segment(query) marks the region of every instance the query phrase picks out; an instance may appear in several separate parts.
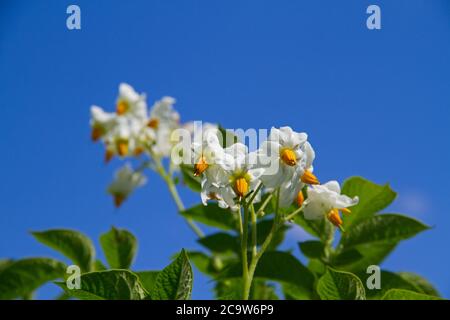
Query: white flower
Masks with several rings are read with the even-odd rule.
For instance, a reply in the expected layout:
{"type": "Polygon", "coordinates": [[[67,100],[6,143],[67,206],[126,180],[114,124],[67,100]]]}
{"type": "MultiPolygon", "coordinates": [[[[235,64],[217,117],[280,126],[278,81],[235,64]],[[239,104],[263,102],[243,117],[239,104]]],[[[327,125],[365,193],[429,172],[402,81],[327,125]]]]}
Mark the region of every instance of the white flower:
{"type": "Polygon", "coordinates": [[[107,135],[109,131],[113,128],[116,122],[116,113],[110,113],[106,112],[101,108],[95,105],[91,107],[91,118],[90,123],[92,131],[91,132],[91,138],[93,141],[97,141],[107,135]]]}
{"type": "Polygon", "coordinates": [[[116,112],[118,116],[122,116],[135,118],[144,122],[147,118],[147,109],[146,98],[145,94],[139,94],[129,85],[125,83],[121,83],[119,86],[119,95],[117,99],[116,106],[116,112]]]}
{"type": "Polygon", "coordinates": [[[117,155],[122,158],[131,155],[139,155],[144,147],[140,139],[143,128],[140,121],[132,118],[123,117],[119,117],[114,126],[105,137],[104,141],[106,148],[105,161],[107,162],[112,159],[113,156],[117,155]]]}
{"type": "Polygon", "coordinates": [[[150,130],[154,130],[152,134],[147,134],[148,137],[152,136],[154,141],[151,141],[153,154],[166,157],[169,156],[175,141],[171,141],[172,134],[179,126],[179,114],[174,110],[173,106],[176,101],[173,97],[163,97],[162,99],[156,102],[152,107],[149,118],[147,121],[147,126],[150,130]]]}
{"type": "Polygon", "coordinates": [[[177,102],[174,98],[166,96],[160,100],[156,102],[152,107],[150,111],[150,116],[148,122],[148,126],[156,130],[162,127],[165,127],[173,129],[179,127],[179,119],[180,117],[178,113],[174,110],[173,105],[177,102]]]}
{"type": "Polygon", "coordinates": [[[194,176],[199,176],[204,173],[208,175],[210,180],[216,178],[221,175],[218,171],[223,170],[223,165],[225,161],[225,157],[231,157],[231,155],[226,153],[222,147],[219,140],[217,127],[212,127],[200,130],[201,129],[194,129],[194,141],[191,146],[192,156],[192,162],[194,165],[194,176]]]}
{"type": "Polygon", "coordinates": [[[238,202],[252,191],[254,191],[260,181],[259,179],[265,170],[261,168],[255,168],[251,163],[251,158],[257,155],[248,153],[247,147],[240,143],[236,143],[224,150],[224,156],[221,160],[221,166],[223,170],[217,170],[217,176],[212,178],[206,175],[202,184],[202,199],[208,199],[212,193],[215,199],[219,199],[219,205],[227,206],[234,210],[238,210],[238,202]]]}
{"type": "Polygon", "coordinates": [[[321,185],[310,186],[307,191],[308,197],[304,204],[305,206],[303,212],[305,218],[311,220],[320,219],[326,216],[334,225],[339,226],[342,224],[342,220],[339,214],[339,210],[347,214],[351,212],[348,207],[356,205],[359,201],[358,197],[351,198],[345,195],[341,195],[341,190],[338,181],[331,181],[321,185]]]}
{"type": "Polygon", "coordinates": [[[117,171],[115,175],[115,179],[110,185],[107,190],[114,198],[114,203],[116,207],[119,207],[136,188],[141,186],[146,183],[146,178],[141,172],[137,172],[133,171],[131,167],[127,164],[117,171]]]}
{"type": "Polygon", "coordinates": [[[306,141],[301,149],[303,153],[300,163],[296,167],[293,175],[291,179],[281,184],[280,189],[280,200],[279,202],[281,207],[288,207],[296,200],[298,206],[301,206],[303,202],[303,195],[302,190],[305,186],[307,182],[315,184],[319,182],[312,174],[313,169],[312,164],[315,157],[315,153],[310,143],[306,141]],[[305,179],[307,176],[310,180],[305,179]]]}
{"type": "MultiPolygon", "coordinates": [[[[299,166],[304,166],[307,160],[304,157],[304,147],[307,140],[307,135],[304,133],[299,133],[295,132],[289,127],[281,127],[280,129],[272,128],[268,139],[263,143],[261,148],[259,151],[259,159],[262,165],[267,169],[261,179],[266,187],[271,188],[276,188],[291,180],[299,166]]],[[[305,179],[309,183],[318,183],[317,178],[308,171],[307,174],[309,179],[305,179]]]]}

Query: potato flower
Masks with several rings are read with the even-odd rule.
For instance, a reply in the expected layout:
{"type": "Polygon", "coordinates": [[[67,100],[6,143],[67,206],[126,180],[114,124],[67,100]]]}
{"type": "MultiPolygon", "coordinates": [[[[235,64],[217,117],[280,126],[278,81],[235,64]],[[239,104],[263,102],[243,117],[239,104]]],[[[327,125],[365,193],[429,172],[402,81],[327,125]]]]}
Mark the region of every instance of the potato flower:
{"type": "MultiPolygon", "coordinates": [[[[303,148],[307,140],[307,133],[298,133],[294,131],[289,127],[281,127],[280,129],[272,128],[268,138],[262,145],[259,151],[259,160],[262,166],[266,168],[265,172],[261,179],[266,187],[271,188],[276,188],[291,180],[299,166],[304,166],[305,161],[303,148]]],[[[318,184],[317,178],[308,170],[303,170],[301,178],[304,183],[313,184],[318,184]]]]}
{"type": "Polygon", "coordinates": [[[342,220],[338,212],[340,211],[348,215],[351,211],[347,208],[357,204],[359,201],[358,197],[351,198],[345,195],[341,195],[341,190],[338,181],[330,181],[322,185],[310,186],[307,191],[308,198],[305,200],[303,213],[305,218],[311,220],[320,219],[326,216],[328,220],[338,227],[342,226],[342,220]]]}
{"type": "Polygon", "coordinates": [[[107,189],[108,193],[112,195],[114,199],[114,203],[116,207],[120,207],[121,205],[136,188],[143,186],[146,182],[146,178],[141,172],[137,171],[133,171],[131,167],[127,164],[116,172],[114,181],[110,185],[107,189]]]}

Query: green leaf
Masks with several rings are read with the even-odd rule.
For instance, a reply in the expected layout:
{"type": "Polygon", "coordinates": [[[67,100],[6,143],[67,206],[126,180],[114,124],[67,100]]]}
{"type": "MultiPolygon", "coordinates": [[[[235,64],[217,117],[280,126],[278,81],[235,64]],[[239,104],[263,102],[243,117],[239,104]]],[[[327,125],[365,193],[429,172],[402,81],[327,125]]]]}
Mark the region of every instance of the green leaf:
{"type": "Polygon", "coordinates": [[[205,274],[212,276],[216,276],[217,271],[213,268],[212,263],[212,258],[205,254],[206,253],[195,251],[191,251],[190,250],[189,255],[190,260],[199,271],[205,274]]]}
{"type": "Polygon", "coordinates": [[[359,203],[351,208],[352,213],[343,219],[343,226],[346,231],[350,230],[350,226],[371,216],[389,206],[396,197],[397,194],[391,189],[389,185],[379,185],[372,182],[361,177],[351,177],[344,182],[342,189],[342,193],[350,197],[359,196],[359,203]]]}
{"type": "Polygon", "coordinates": [[[103,271],[107,270],[107,267],[98,259],[96,259],[94,263],[94,271],[103,271]]]}
{"type": "Polygon", "coordinates": [[[334,233],[336,228],[326,219],[309,220],[305,219],[302,213],[294,217],[294,222],[301,227],[307,232],[316,237],[320,239],[324,242],[331,242],[334,237],[334,233]]]}
{"type": "Polygon", "coordinates": [[[238,241],[236,237],[231,235],[227,233],[219,232],[199,239],[197,240],[200,244],[214,252],[218,252],[218,253],[230,251],[237,251],[239,248],[238,241]]]}
{"type": "Polygon", "coordinates": [[[124,229],[119,229],[112,227],[110,231],[101,235],[100,239],[100,243],[105,255],[107,261],[111,268],[118,269],[128,269],[132,263],[137,250],[137,240],[133,234],[128,231],[124,229]]]}
{"type": "Polygon", "coordinates": [[[206,206],[200,204],[184,211],[180,212],[184,217],[190,218],[199,222],[210,226],[219,228],[225,230],[235,230],[237,223],[236,215],[229,210],[221,208],[215,203],[210,203],[206,206]]]}
{"type": "Polygon", "coordinates": [[[34,291],[44,284],[48,282],[59,278],[63,278],[65,273],[66,268],[65,264],[53,259],[41,258],[30,258],[4,263],[0,269],[0,299],[12,299],[29,296],[34,291]]]}
{"type": "Polygon", "coordinates": [[[260,280],[256,278],[253,282],[249,298],[252,300],[279,300],[279,299],[275,291],[275,287],[273,285],[269,284],[265,281],[260,280]]]}
{"type": "Polygon", "coordinates": [[[399,272],[398,275],[413,285],[415,289],[414,291],[425,294],[439,297],[440,296],[439,292],[435,289],[433,285],[428,282],[427,280],[420,276],[416,274],[408,272],[399,272]]]}
{"type": "MultiPolygon", "coordinates": [[[[390,289],[404,289],[414,291],[416,291],[413,285],[401,277],[397,274],[387,271],[381,271],[380,275],[380,279],[381,285],[380,289],[367,289],[366,292],[367,298],[374,299],[379,299],[383,297],[390,289]]],[[[362,274],[360,279],[365,279],[370,278],[371,274],[364,273],[364,277],[362,274]]]]}
{"type": "Polygon", "coordinates": [[[363,245],[370,245],[382,243],[396,243],[402,240],[412,237],[422,231],[429,229],[430,228],[417,220],[404,216],[396,214],[383,214],[370,217],[356,224],[347,232],[343,233],[339,246],[346,250],[363,245]]]}
{"type": "Polygon", "coordinates": [[[339,268],[341,270],[353,272],[358,273],[366,271],[367,266],[372,265],[379,265],[396,247],[397,243],[373,243],[369,244],[361,245],[356,249],[353,248],[336,253],[336,256],[333,256],[332,261],[332,265],[339,268]]]}
{"type": "Polygon", "coordinates": [[[83,272],[86,272],[92,270],[95,256],[95,248],[90,239],[85,235],[75,230],[61,229],[55,229],[41,232],[31,232],[32,235],[40,242],[50,247],[59,252],[71,260],[75,264],[79,266],[83,272]]]}
{"type": "Polygon", "coordinates": [[[93,272],[82,274],[80,280],[81,289],[69,289],[65,282],[57,282],[55,283],[65,290],[70,296],[83,300],[140,300],[145,298],[146,292],[137,275],[128,270],[124,270],[116,269],[117,270],[112,270],[93,272]]]}
{"type": "Polygon", "coordinates": [[[347,232],[343,233],[336,253],[332,258],[332,262],[334,266],[339,266],[339,269],[358,273],[364,272],[368,265],[377,264],[381,263],[391,251],[395,248],[399,241],[409,238],[424,230],[428,229],[429,227],[414,219],[404,216],[396,214],[383,214],[376,215],[361,221],[352,226],[347,232]]]}
{"type": "Polygon", "coordinates": [[[322,300],[365,300],[365,292],[364,287],[360,279],[355,275],[351,273],[347,272],[338,271],[330,268],[328,268],[326,273],[319,279],[317,286],[317,291],[319,295],[322,300]]]}
{"type": "Polygon", "coordinates": [[[324,248],[325,250],[324,244],[320,241],[315,240],[311,240],[309,241],[299,242],[299,247],[302,252],[306,257],[314,259],[314,258],[321,259],[324,254],[324,248]]]}
{"type": "Polygon", "coordinates": [[[382,300],[443,300],[441,298],[424,294],[418,293],[412,291],[401,289],[391,289],[383,296],[382,300]]]}
{"type": "Polygon", "coordinates": [[[156,278],[156,282],[150,296],[152,300],[185,300],[190,299],[192,289],[193,277],[192,269],[187,255],[184,249],[183,249],[176,259],[168,266],[161,271],[156,278]]]}
{"type": "Polygon", "coordinates": [[[180,170],[182,175],[183,181],[183,183],[193,191],[196,192],[201,192],[201,178],[199,177],[194,176],[194,165],[187,165],[184,164],[180,165],[180,170]]]}
{"type": "Polygon", "coordinates": [[[139,278],[142,285],[147,292],[151,292],[153,289],[156,282],[156,279],[160,271],[137,271],[139,272],[135,272],[135,273],[139,278]]]}
{"type": "Polygon", "coordinates": [[[230,279],[223,279],[216,282],[214,289],[215,295],[217,300],[237,300],[242,299],[242,279],[236,278],[230,279]]]}
{"type": "MultiPolygon", "coordinates": [[[[275,251],[267,251],[260,259],[254,274],[255,277],[269,280],[273,280],[297,286],[307,291],[312,292],[312,290],[315,278],[311,271],[309,270],[298,260],[291,254],[287,252],[275,251]]],[[[224,278],[234,278],[242,276],[242,267],[239,263],[229,267],[227,270],[226,268],[221,276],[224,278]]]]}

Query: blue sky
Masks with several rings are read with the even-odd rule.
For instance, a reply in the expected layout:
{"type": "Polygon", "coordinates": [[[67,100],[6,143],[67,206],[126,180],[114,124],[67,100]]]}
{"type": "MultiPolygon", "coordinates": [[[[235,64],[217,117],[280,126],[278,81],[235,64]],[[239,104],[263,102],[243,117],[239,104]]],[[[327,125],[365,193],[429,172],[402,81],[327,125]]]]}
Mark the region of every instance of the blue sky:
{"type": "MultiPolygon", "coordinates": [[[[89,106],[94,103],[112,109],[119,83],[124,81],[147,93],[150,102],[164,95],[174,96],[183,119],[219,122],[230,128],[264,128],[287,125],[308,133],[317,153],[315,168],[321,180],[343,180],[350,175],[360,175],[380,183],[388,182],[401,195],[388,211],[405,213],[419,218],[435,228],[399,245],[382,267],[395,271],[413,271],[428,277],[446,297],[450,297],[449,253],[450,201],[449,193],[450,133],[450,3],[444,0],[348,1],[80,1],[3,1],[0,5],[0,151],[1,182],[0,187],[0,257],[17,257],[42,255],[60,257],[33,240],[27,231],[61,227],[77,228],[95,239],[112,225],[128,228],[139,237],[140,249],[135,265],[137,269],[159,269],[167,264],[170,256],[184,247],[197,248],[194,236],[179,216],[162,182],[154,175],[150,175],[148,185],[134,194],[120,210],[115,210],[105,190],[119,161],[106,166],[102,163],[103,149],[89,141],[89,106]],[[371,31],[366,28],[366,7],[377,3],[382,9],[382,30],[371,31]],[[82,30],[70,31],[66,28],[66,7],[78,3],[82,14],[82,30]]],[[[210,298],[211,283],[197,273],[193,298],[210,298]]],[[[200,202],[196,194],[181,191],[186,203],[190,205],[200,202]]],[[[289,234],[286,248],[294,248],[302,233],[289,234]]],[[[51,285],[43,290],[41,297],[50,297],[58,291],[51,285]]]]}

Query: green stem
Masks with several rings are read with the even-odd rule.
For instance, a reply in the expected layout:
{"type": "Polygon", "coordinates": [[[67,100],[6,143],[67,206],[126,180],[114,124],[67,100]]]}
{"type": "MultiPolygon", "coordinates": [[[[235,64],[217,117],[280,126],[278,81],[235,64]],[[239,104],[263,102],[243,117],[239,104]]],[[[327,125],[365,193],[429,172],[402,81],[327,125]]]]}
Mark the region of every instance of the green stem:
{"type": "MultiPolygon", "coordinates": [[[[180,212],[185,210],[185,207],[179,195],[178,191],[174,182],[171,175],[167,173],[159,158],[153,157],[155,164],[155,169],[160,175],[166,183],[168,187],[169,191],[171,195],[174,200],[177,207],[180,212]]],[[[190,218],[184,217],[189,226],[194,232],[198,237],[203,238],[205,235],[195,222],[190,218]]]]}
{"type": "Polygon", "coordinates": [[[251,203],[250,208],[252,231],[252,260],[254,259],[257,254],[257,219],[253,203],[251,203]]]}
{"type": "Polygon", "coordinates": [[[249,267],[249,275],[250,281],[252,280],[258,263],[260,259],[270,244],[274,235],[277,231],[280,225],[280,221],[279,208],[279,197],[280,191],[281,190],[277,189],[276,194],[276,201],[275,216],[273,224],[271,229],[267,237],[261,246],[260,250],[255,255],[252,259],[251,263],[249,267]]]}
{"type": "Polygon", "coordinates": [[[244,217],[242,220],[242,211],[239,207],[239,225],[241,240],[241,255],[242,265],[243,277],[242,275],[243,283],[243,300],[248,300],[251,284],[251,279],[249,279],[247,252],[248,225],[248,212],[246,207],[244,205],[243,212],[244,217]]]}
{"type": "Polygon", "coordinates": [[[289,221],[291,220],[299,213],[304,209],[304,206],[303,205],[297,209],[290,214],[284,218],[284,221],[289,221]]]}
{"type": "Polygon", "coordinates": [[[256,214],[259,218],[259,216],[263,216],[264,210],[266,207],[270,202],[273,196],[273,194],[270,194],[265,200],[262,204],[258,211],[257,212],[256,214]]]}

